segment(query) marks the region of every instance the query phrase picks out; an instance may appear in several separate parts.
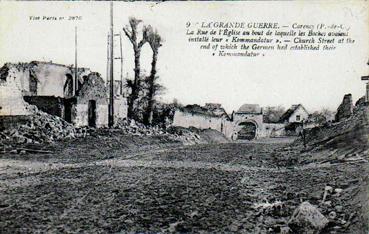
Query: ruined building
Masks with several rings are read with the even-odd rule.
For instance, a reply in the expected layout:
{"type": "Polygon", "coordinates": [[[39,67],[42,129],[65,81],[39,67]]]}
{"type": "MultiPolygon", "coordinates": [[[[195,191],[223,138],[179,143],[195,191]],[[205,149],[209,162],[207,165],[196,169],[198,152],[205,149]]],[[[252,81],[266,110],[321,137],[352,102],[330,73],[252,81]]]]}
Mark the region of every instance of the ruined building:
{"type": "Polygon", "coordinates": [[[174,114],[173,121],[173,126],[179,126],[188,128],[189,127],[194,127],[200,129],[213,129],[218,131],[229,137],[232,133],[232,131],[229,117],[225,111],[220,104],[216,105],[207,103],[204,107],[197,105],[188,105],[181,108],[177,108],[174,114]]]}
{"type": "Polygon", "coordinates": [[[263,119],[262,108],[257,104],[244,104],[235,112],[233,112],[232,116],[233,124],[234,122],[235,132],[233,138],[251,140],[255,138],[259,135],[262,129],[263,119]]]}
{"type": "Polygon", "coordinates": [[[285,133],[284,128],[286,124],[280,123],[268,123],[264,122],[264,116],[263,109],[257,104],[243,104],[237,111],[232,113],[233,127],[233,131],[232,139],[239,139],[250,140],[271,137],[283,136],[285,133]]]}
{"type": "Polygon", "coordinates": [[[335,120],[338,122],[344,119],[348,118],[352,115],[353,111],[353,106],[352,95],[350,94],[345,94],[342,102],[339,107],[338,106],[337,112],[335,116],[335,120]]]}
{"type": "MultiPolygon", "coordinates": [[[[27,115],[26,104],[23,99],[30,104],[37,106],[39,109],[50,114],[58,116],[78,126],[83,126],[102,127],[108,125],[108,107],[109,103],[107,89],[104,81],[98,73],[92,72],[86,68],[78,68],[77,75],[78,88],[75,91],[74,76],[74,67],[49,62],[34,62],[28,63],[22,63],[16,64],[6,63],[0,70],[2,86],[0,86],[2,95],[0,103],[1,109],[0,115],[27,115]],[[16,110],[9,111],[12,103],[18,103],[16,110]]],[[[115,118],[126,118],[127,110],[126,99],[119,97],[114,100],[115,104],[115,118]]]]}
{"type": "MultiPolygon", "coordinates": [[[[22,85],[19,81],[22,79],[16,78],[23,73],[15,72],[19,70],[17,69],[12,69],[7,66],[5,66],[0,69],[0,116],[6,116],[9,118],[12,116],[25,116],[31,114],[26,108],[26,104],[24,100],[23,101],[22,85]]],[[[18,69],[23,69],[20,65],[18,69]]]]}
{"type": "Polygon", "coordinates": [[[257,104],[245,104],[243,105],[229,117],[220,104],[213,104],[209,103],[202,107],[198,105],[189,105],[183,108],[178,108],[175,112],[173,122],[173,126],[190,127],[195,127],[201,129],[213,129],[223,133],[228,138],[234,140],[240,139],[243,140],[250,140],[271,137],[280,137],[286,135],[286,125],[299,123],[308,117],[308,113],[302,105],[294,105],[284,113],[282,120],[277,123],[272,123],[264,122],[263,109],[257,104]]]}

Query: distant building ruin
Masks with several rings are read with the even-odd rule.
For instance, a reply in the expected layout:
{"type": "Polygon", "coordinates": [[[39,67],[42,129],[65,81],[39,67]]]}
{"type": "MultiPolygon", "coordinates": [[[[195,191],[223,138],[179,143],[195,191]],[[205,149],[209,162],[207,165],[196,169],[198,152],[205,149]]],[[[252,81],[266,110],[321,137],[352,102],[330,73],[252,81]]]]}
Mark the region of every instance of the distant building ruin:
{"type": "Polygon", "coordinates": [[[342,102],[339,106],[336,113],[335,117],[335,121],[337,121],[338,122],[348,118],[353,114],[353,110],[354,108],[353,104],[352,95],[350,94],[345,94],[343,98],[342,102]]]}
{"type": "MultiPolygon", "coordinates": [[[[26,104],[23,99],[27,102],[36,106],[41,110],[47,113],[58,116],[77,126],[103,127],[108,125],[108,91],[104,81],[98,73],[92,72],[86,68],[78,68],[77,73],[78,90],[74,90],[75,85],[73,79],[75,70],[72,66],[68,66],[49,62],[40,62],[35,61],[28,63],[22,63],[16,64],[6,63],[0,70],[2,84],[0,87],[4,92],[6,96],[0,102],[1,109],[0,116],[11,115],[25,115],[29,114],[25,109],[26,104]],[[17,103],[17,109],[11,111],[9,105],[13,103],[17,103]]],[[[116,108],[115,118],[127,118],[127,102],[125,97],[117,96],[114,100],[116,108]]]]}
{"type": "Polygon", "coordinates": [[[201,129],[213,129],[223,133],[228,138],[234,140],[250,140],[271,137],[280,137],[286,135],[286,127],[290,124],[299,123],[308,118],[309,114],[301,104],[294,105],[284,113],[283,118],[278,123],[270,123],[264,122],[264,118],[263,109],[257,104],[244,104],[235,112],[229,117],[220,104],[209,104],[209,103],[202,107],[198,105],[189,105],[184,108],[178,108],[175,112],[173,122],[173,126],[189,127],[193,127],[201,129]]]}
{"type": "Polygon", "coordinates": [[[173,126],[179,126],[188,128],[189,127],[194,127],[200,129],[213,129],[218,131],[222,133],[227,136],[231,134],[231,130],[230,121],[229,117],[225,110],[222,108],[220,104],[212,104],[208,103],[203,107],[196,105],[188,105],[182,108],[177,108],[174,114],[173,121],[173,126]]]}
{"type": "MultiPolygon", "coordinates": [[[[5,67],[0,68],[0,91],[1,95],[0,96],[0,116],[23,116],[31,114],[26,108],[26,104],[23,98],[22,87],[20,81],[17,77],[19,77],[16,69],[13,69],[7,66],[3,66],[5,67]]],[[[23,73],[18,73],[21,74],[23,73]]]]}

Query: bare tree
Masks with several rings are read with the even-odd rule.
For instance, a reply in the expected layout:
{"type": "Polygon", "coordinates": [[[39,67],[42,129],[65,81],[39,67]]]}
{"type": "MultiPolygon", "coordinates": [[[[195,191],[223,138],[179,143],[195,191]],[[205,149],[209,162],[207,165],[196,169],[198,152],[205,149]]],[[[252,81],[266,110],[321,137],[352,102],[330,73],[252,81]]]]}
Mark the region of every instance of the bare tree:
{"type": "Polygon", "coordinates": [[[280,106],[272,107],[266,107],[263,109],[263,113],[265,122],[269,122],[274,123],[278,122],[283,114],[284,114],[285,110],[285,109],[283,106],[279,105],[280,106]]]}
{"type": "Polygon", "coordinates": [[[148,103],[146,113],[145,111],[144,122],[146,124],[152,124],[153,114],[153,109],[155,102],[155,96],[159,93],[157,92],[163,90],[163,87],[157,83],[158,76],[156,76],[157,71],[156,68],[158,56],[159,49],[162,45],[162,39],[160,35],[158,34],[157,30],[154,30],[151,26],[147,26],[146,28],[147,36],[147,41],[149,44],[151,48],[153,55],[152,53],[151,71],[147,81],[148,87],[147,99],[148,103]]]}
{"type": "Polygon", "coordinates": [[[177,98],[173,98],[172,102],[173,106],[177,108],[178,107],[183,107],[183,106],[177,98]]]}
{"type": "Polygon", "coordinates": [[[327,118],[326,117],[323,113],[319,111],[316,111],[311,114],[310,113],[309,120],[311,121],[318,125],[322,125],[327,122],[327,118]]]}
{"type": "Polygon", "coordinates": [[[129,20],[129,25],[125,26],[123,29],[124,32],[130,41],[133,47],[134,55],[134,61],[135,65],[134,72],[134,79],[132,83],[130,85],[131,89],[131,93],[129,98],[128,101],[128,117],[133,119],[134,107],[136,99],[137,101],[140,84],[140,63],[141,49],[143,45],[147,42],[147,27],[144,27],[142,33],[142,38],[139,42],[137,37],[138,35],[138,26],[142,21],[133,17],[132,16],[129,20]]]}
{"type": "Polygon", "coordinates": [[[327,108],[322,108],[320,112],[326,119],[328,121],[330,121],[334,119],[335,113],[327,108]]]}

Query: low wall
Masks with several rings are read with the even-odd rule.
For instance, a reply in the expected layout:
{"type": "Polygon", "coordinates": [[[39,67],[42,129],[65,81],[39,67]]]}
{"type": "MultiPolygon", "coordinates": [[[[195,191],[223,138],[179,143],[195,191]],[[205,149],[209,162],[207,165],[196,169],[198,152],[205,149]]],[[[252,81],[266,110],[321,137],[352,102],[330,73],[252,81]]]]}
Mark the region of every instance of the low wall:
{"type": "Polygon", "coordinates": [[[185,112],[177,110],[174,115],[173,120],[173,126],[178,126],[187,128],[192,127],[194,127],[200,129],[212,129],[222,133],[230,140],[233,133],[233,129],[234,129],[233,123],[224,118],[193,113],[185,112]]]}
{"type": "Polygon", "coordinates": [[[194,127],[200,129],[214,129],[220,131],[221,131],[221,118],[218,118],[204,115],[185,112],[180,111],[176,111],[174,115],[173,124],[175,126],[179,126],[187,128],[190,127],[194,127]]]}
{"type": "Polygon", "coordinates": [[[277,123],[263,123],[263,127],[262,125],[263,130],[260,132],[262,132],[261,137],[281,137],[286,135],[285,128],[285,124],[277,123]]]}

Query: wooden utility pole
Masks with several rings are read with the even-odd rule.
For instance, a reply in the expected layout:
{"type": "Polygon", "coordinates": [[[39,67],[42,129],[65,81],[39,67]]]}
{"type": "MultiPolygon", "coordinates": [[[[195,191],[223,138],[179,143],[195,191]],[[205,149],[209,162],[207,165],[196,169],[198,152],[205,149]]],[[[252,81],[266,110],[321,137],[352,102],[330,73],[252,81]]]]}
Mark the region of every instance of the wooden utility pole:
{"type": "Polygon", "coordinates": [[[123,35],[119,34],[120,40],[120,53],[121,69],[121,81],[120,85],[121,83],[120,87],[121,85],[120,90],[120,94],[123,95],[123,56],[122,41],[122,36],[123,35]]]}
{"type": "Polygon", "coordinates": [[[78,94],[77,93],[78,87],[78,76],[77,71],[78,73],[77,62],[77,26],[75,26],[75,56],[74,73],[74,95],[78,94]]]}
{"type": "Polygon", "coordinates": [[[114,39],[113,20],[113,1],[111,1],[110,4],[110,60],[109,58],[110,66],[110,93],[109,112],[109,127],[113,127],[114,123],[114,74],[113,70],[114,62],[114,54],[113,50],[114,44],[114,39]]]}
{"type": "Polygon", "coordinates": [[[109,82],[109,78],[110,74],[109,76],[110,72],[109,73],[110,55],[109,53],[110,49],[110,36],[108,32],[107,39],[107,56],[106,71],[106,85],[108,88],[109,82]]]}

